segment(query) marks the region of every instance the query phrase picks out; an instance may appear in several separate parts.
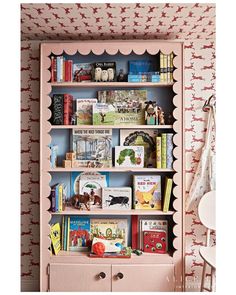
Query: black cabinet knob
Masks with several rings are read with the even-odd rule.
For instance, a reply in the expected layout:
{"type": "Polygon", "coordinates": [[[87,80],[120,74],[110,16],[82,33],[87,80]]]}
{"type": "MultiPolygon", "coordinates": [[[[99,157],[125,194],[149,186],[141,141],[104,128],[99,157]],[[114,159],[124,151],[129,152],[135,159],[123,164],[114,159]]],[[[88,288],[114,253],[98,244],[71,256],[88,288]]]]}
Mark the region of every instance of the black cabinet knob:
{"type": "Polygon", "coordinates": [[[98,276],[100,279],[105,279],[106,278],[106,274],[104,272],[100,272],[98,276]]]}
{"type": "Polygon", "coordinates": [[[117,272],[117,278],[119,279],[123,279],[124,276],[123,273],[119,272],[118,274],[117,272]]]}

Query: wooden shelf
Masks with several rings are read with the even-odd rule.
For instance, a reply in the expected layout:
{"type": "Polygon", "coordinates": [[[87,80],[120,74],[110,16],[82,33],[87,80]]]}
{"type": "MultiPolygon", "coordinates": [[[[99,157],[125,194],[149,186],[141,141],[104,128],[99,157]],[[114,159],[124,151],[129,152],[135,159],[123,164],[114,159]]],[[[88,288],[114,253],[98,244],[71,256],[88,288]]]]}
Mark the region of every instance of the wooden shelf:
{"type": "Polygon", "coordinates": [[[58,168],[53,168],[46,171],[49,172],[91,172],[153,172],[157,173],[166,172],[175,172],[175,170],[173,169],[166,169],[148,168],[120,168],[116,167],[108,168],[89,168],[85,167],[77,168],[70,168],[56,167],[58,168]]]}
{"type": "Polygon", "coordinates": [[[136,209],[126,210],[110,210],[100,209],[87,211],[85,210],[79,210],[74,208],[66,207],[66,210],[61,212],[49,212],[53,215],[129,215],[127,216],[134,215],[172,215],[176,212],[172,211],[164,212],[160,210],[141,210],[136,209]]]}
{"type": "Polygon", "coordinates": [[[93,258],[89,257],[87,252],[78,252],[64,251],[60,251],[57,256],[53,255],[50,258],[51,262],[63,262],[84,263],[95,264],[99,263],[104,264],[138,264],[162,264],[166,263],[171,264],[173,263],[173,259],[171,255],[169,253],[165,254],[158,254],[144,253],[140,256],[135,255],[137,254],[133,254],[132,253],[131,258],[93,258]]]}
{"type": "Polygon", "coordinates": [[[173,125],[122,125],[124,126],[120,125],[51,125],[51,129],[89,129],[103,129],[107,128],[112,129],[173,129],[173,125]]]}
{"type": "Polygon", "coordinates": [[[157,82],[159,83],[149,82],[141,82],[137,83],[125,82],[53,82],[55,83],[50,83],[52,87],[70,87],[87,88],[94,87],[111,88],[115,87],[116,88],[120,87],[121,88],[131,88],[136,87],[134,88],[141,87],[171,87],[175,84],[173,83],[165,83],[157,82]]]}

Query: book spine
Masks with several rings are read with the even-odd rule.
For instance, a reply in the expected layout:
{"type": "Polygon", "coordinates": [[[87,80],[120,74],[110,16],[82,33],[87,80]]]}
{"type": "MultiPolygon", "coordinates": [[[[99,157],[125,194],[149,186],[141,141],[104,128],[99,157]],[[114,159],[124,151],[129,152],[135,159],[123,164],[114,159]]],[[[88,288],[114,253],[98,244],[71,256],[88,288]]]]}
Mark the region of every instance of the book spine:
{"type": "Polygon", "coordinates": [[[69,66],[68,61],[64,61],[64,81],[67,82],[68,82],[68,68],[69,66]]]}
{"type": "Polygon", "coordinates": [[[167,56],[167,82],[170,83],[171,82],[170,75],[170,57],[171,57],[169,53],[167,56]]]}
{"type": "Polygon", "coordinates": [[[168,169],[172,169],[173,167],[173,134],[171,133],[167,133],[166,138],[166,165],[168,169]]]}
{"type": "Polygon", "coordinates": [[[57,56],[56,59],[56,64],[57,72],[56,81],[59,82],[60,82],[60,72],[61,68],[60,63],[60,56],[57,56]]]}
{"type": "Polygon", "coordinates": [[[65,217],[63,214],[62,219],[61,234],[61,250],[64,250],[64,227],[65,223],[64,225],[65,221],[65,217]]]}
{"type": "Polygon", "coordinates": [[[70,125],[71,123],[71,119],[73,112],[73,99],[72,95],[68,94],[64,94],[64,112],[63,117],[64,125],[70,125]]]}
{"type": "Polygon", "coordinates": [[[167,82],[167,55],[164,55],[163,58],[163,71],[164,75],[163,78],[163,82],[167,82]]]}
{"type": "Polygon", "coordinates": [[[163,53],[160,53],[160,82],[164,82],[164,58],[163,53]]]}
{"type": "Polygon", "coordinates": [[[52,124],[55,125],[63,125],[63,111],[64,105],[63,98],[63,94],[55,94],[53,95],[52,110],[52,124]]]}
{"type": "Polygon", "coordinates": [[[69,251],[69,247],[70,233],[70,217],[68,216],[67,232],[67,249],[66,247],[67,251],[69,251]]]}
{"type": "Polygon", "coordinates": [[[172,188],[173,180],[169,178],[166,178],[165,191],[164,197],[163,212],[168,212],[169,210],[170,199],[172,188]]]}
{"type": "Polygon", "coordinates": [[[55,59],[52,55],[51,60],[51,82],[55,82],[54,70],[55,64],[55,59]]]}
{"type": "Polygon", "coordinates": [[[173,82],[173,69],[174,71],[173,60],[174,56],[173,51],[170,55],[170,82],[173,82]]]}
{"type": "Polygon", "coordinates": [[[66,60],[63,59],[63,80],[65,83],[66,79],[66,60]]]}
{"type": "Polygon", "coordinates": [[[164,168],[165,170],[166,166],[166,133],[162,133],[161,136],[161,162],[162,166],[161,164],[162,168],[164,168]]]}
{"type": "Polygon", "coordinates": [[[72,82],[72,71],[73,61],[72,60],[68,60],[68,82],[72,82]]]}
{"type": "Polygon", "coordinates": [[[138,249],[138,231],[139,233],[138,226],[138,217],[137,215],[133,215],[131,216],[132,226],[132,249],[138,249]]]}
{"type": "Polygon", "coordinates": [[[58,194],[58,212],[61,212],[62,211],[62,207],[63,193],[63,185],[61,184],[59,185],[58,194]]]}
{"type": "Polygon", "coordinates": [[[67,239],[66,241],[67,233],[67,218],[69,217],[65,216],[65,220],[64,223],[65,221],[64,226],[64,237],[63,244],[63,248],[66,252],[66,245],[67,239]]]}
{"type": "Polygon", "coordinates": [[[60,82],[63,82],[64,80],[64,59],[62,55],[60,58],[60,82]]]}
{"type": "Polygon", "coordinates": [[[162,168],[161,153],[161,136],[157,137],[156,138],[156,166],[159,170],[160,169],[162,168]]]}
{"type": "Polygon", "coordinates": [[[56,207],[56,211],[54,212],[58,212],[59,206],[59,185],[56,185],[55,192],[55,197],[56,203],[55,201],[56,206],[54,207],[56,207]]]}
{"type": "Polygon", "coordinates": [[[56,194],[55,189],[51,189],[51,210],[52,212],[56,212],[56,194]]]}

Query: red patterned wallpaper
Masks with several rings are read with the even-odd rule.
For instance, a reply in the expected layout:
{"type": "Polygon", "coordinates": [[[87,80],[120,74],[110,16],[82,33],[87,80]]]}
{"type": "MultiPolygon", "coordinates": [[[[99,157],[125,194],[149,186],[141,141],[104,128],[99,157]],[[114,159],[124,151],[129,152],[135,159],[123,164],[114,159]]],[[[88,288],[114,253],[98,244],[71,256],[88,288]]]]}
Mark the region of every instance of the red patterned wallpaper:
{"type": "MultiPolygon", "coordinates": [[[[67,39],[82,39],[121,38],[138,38],[185,39],[185,91],[185,118],[186,124],[185,128],[186,144],[186,182],[188,191],[198,162],[201,148],[204,143],[206,115],[201,109],[204,102],[215,90],[215,7],[211,4],[197,4],[80,4],[25,4],[21,5],[22,13],[22,24],[21,65],[21,167],[21,261],[22,289],[38,290],[39,286],[39,162],[39,41],[30,40],[67,39]]],[[[199,246],[203,243],[205,236],[205,229],[199,223],[196,212],[196,208],[191,208],[186,214],[186,283],[187,290],[198,291],[201,272],[202,261],[198,254],[199,246]]]]}

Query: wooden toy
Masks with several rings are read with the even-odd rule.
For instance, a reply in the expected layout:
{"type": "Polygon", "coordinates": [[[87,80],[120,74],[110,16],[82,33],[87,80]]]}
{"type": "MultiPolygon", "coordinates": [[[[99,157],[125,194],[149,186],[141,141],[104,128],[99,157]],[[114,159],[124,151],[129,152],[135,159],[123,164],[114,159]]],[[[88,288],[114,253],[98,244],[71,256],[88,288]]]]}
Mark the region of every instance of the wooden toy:
{"type": "Polygon", "coordinates": [[[72,166],[72,161],[70,160],[63,160],[63,168],[71,168],[72,166]]]}
{"type": "Polygon", "coordinates": [[[66,160],[71,160],[69,161],[76,160],[76,154],[73,152],[69,152],[67,153],[66,154],[66,160]]]}

